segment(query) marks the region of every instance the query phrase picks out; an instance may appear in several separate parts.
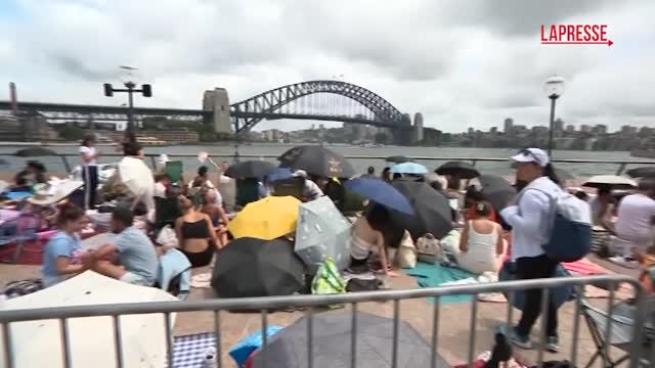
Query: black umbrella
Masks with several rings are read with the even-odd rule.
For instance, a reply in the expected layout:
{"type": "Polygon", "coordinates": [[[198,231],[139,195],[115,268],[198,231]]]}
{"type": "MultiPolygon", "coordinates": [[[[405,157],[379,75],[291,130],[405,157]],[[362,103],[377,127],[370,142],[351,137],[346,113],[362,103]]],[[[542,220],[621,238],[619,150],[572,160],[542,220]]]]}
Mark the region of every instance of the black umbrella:
{"type": "MultiPolygon", "coordinates": [[[[313,367],[320,368],[351,367],[351,346],[352,312],[338,311],[318,314],[313,317],[313,346],[312,351],[313,367]]],[[[392,366],[393,329],[393,320],[391,319],[366,313],[358,312],[356,316],[357,327],[356,332],[356,366],[362,368],[383,368],[392,366]]],[[[265,366],[271,368],[303,368],[308,366],[307,333],[307,318],[303,318],[276,334],[270,341],[265,350],[259,349],[252,358],[253,368],[259,368],[265,366]]],[[[406,368],[430,367],[432,350],[430,346],[418,332],[406,322],[400,320],[398,330],[397,368],[406,368]]],[[[443,358],[436,355],[437,368],[450,367],[443,358]]]]}
{"type": "Polygon", "coordinates": [[[394,156],[390,156],[386,158],[385,162],[400,163],[410,162],[413,160],[412,159],[402,155],[396,155],[394,156]]]}
{"type": "Polygon", "coordinates": [[[454,176],[458,178],[465,179],[471,179],[480,176],[479,171],[472,165],[466,162],[460,161],[450,161],[445,163],[435,170],[436,173],[440,175],[449,175],[454,176]]]}
{"type": "Polygon", "coordinates": [[[393,220],[401,226],[409,231],[413,238],[418,238],[428,233],[432,233],[436,238],[441,238],[447,234],[452,230],[452,212],[447,198],[439,192],[435,191],[432,187],[423,182],[399,181],[394,181],[393,186],[409,199],[410,203],[414,209],[415,216],[406,215],[395,211],[391,211],[393,220]]]}
{"type": "Polygon", "coordinates": [[[630,176],[634,178],[655,178],[655,166],[647,166],[643,167],[640,167],[628,170],[626,173],[630,176]]]}
{"type": "Polygon", "coordinates": [[[298,146],[287,151],[278,158],[282,166],[289,167],[295,170],[304,170],[309,173],[318,176],[330,178],[334,177],[345,178],[349,178],[355,176],[356,172],[349,162],[341,155],[321,146],[298,146]]]}
{"type": "Polygon", "coordinates": [[[40,147],[31,147],[27,148],[21,149],[14,153],[15,156],[24,157],[50,156],[56,156],[59,154],[51,150],[40,147]]]}
{"type": "Polygon", "coordinates": [[[225,175],[236,179],[255,178],[260,178],[265,176],[271,173],[276,170],[276,165],[270,162],[264,161],[253,160],[251,161],[246,161],[242,162],[232,165],[226,170],[225,175]]]}
{"type": "Polygon", "coordinates": [[[493,206],[496,211],[499,211],[506,207],[515,197],[517,193],[515,188],[506,180],[500,176],[490,175],[483,175],[478,178],[482,186],[482,192],[486,198],[493,206]]]}
{"type": "Polygon", "coordinates": [[[291,243],[285,240],[278,239],[269,241],[251,238],[241,238],[232,241],[228,246],[219,251],[212,277],[212,285],[218,295],[223,298],[281,295],[290,295],[300,290],[304,284],[304,267],[302,262],[295,254],[291,243]]]}

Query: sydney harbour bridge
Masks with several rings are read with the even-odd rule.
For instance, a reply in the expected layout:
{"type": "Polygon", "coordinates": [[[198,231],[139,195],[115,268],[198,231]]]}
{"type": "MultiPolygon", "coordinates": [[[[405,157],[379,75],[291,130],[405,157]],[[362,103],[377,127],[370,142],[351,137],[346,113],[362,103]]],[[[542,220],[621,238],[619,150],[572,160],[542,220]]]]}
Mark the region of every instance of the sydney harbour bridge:
{"type": "MultiPolygon", "coordinates": [[[[291,119],[322,121],[333,121],[356,124],[361,124],[390,129],[398,144],[408,144],[421,139],[423,127],[422,117],[417,114],[413,125],[409,114],[404,114],[391,103],[379,95],[365,88],[344,81],[328,80],[316,80],[291,84],[266,91],[244,100],[230,104],[227,90],[220,88],[204,91],[202,109],[152,108],[134,107],[133,114],[138,119],[156,116],[191,121],[212,125],[217,133],[240,135],[249,131],[262,120],[291,119]]],[[[0,110],[37,114],[50,121],[126,121],[128,111],[125,106],[93,105],[10,101],[0,101],[0,110]]]]}

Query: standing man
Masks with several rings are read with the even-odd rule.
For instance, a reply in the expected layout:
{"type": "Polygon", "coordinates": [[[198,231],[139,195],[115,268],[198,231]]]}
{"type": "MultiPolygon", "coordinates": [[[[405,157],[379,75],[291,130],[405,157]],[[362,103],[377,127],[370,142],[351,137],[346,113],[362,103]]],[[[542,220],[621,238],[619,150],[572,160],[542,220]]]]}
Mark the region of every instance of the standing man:
{"type": "MultiPolygon", "coordinates": [[[[554,219],[553,198],[557,198],[561,193],[561,188],[556,184],[557,180],[553,173],[553,169],[548,156],[543,150],[536,148],[528,148],[521,151],[511,159],[516,162],[516,181],[526,183],[526,187],[521,190],[517,197],[517,204],[503,209],[500,214],[508,224],[512,226],[512,238],[511,257],[516,266],[517,277],[522,280],[529,279],[549,278],[553,276],[556,270],[557,262],[547,257],[542,247],[549,239],[554,219]]],[[[531,349],[530,332],[541,312],[541,303],[542,293],[540,289],[527,290],[521,318],[517,326],[509,332],[509,336],[514,344],[522,348],[531,349]]],[[[557,309],[551,297],[545,318],[547,318],[547,350],[556,353],[559,349],[557,329],[557,309]]]]}
{"type": "Polygon", "coordinates": [[[637,193],[625,197],[620,201],[618,209],[618,219],[615,227],[616,235],[630,248],[625,250],[625,256],[638,259],[645,254],[648,248],[655,246],[655,179],[650,178],[639,181],[637,193]]]}

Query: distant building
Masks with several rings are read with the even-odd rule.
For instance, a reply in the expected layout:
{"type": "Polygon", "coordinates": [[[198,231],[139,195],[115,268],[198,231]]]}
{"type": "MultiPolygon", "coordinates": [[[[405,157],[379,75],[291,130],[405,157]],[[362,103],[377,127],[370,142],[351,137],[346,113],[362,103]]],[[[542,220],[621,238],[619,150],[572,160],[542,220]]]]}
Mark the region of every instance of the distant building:
{"type": "Polygon", "coordinates": [[[493,127],[490,129],[490,133],[493,135],[496,135],[498,132],[498,127],[493,127]]]}
{"type": "Polygon", "coordinates": [[[422,142],[424,138],[424,130],[423,115],[419,112],[417,112],[414,116],[415,141],[418,142],[422,142]]]}
{"type": "Polygon", "coordinates": [[[607,129],[608,131],[607,125],[600,124],[596,124],[592,129],[592,133],[595,134],[603,135],[607,134],[607,129]]]}
{"type": "Polygon", "coordinates": [[[470,127],[468,129],[468,133],[469,135],[473,135],[475,132],[474,128],[470,127]]]}
{"type": "Polygon", "coordinates": [[[512,118],[506,118],[504,121],[504,133],[507,135],[512,135],[513,133],[513,131],[514,123],[512,118]]]}
{"type": "Polygon", "coordinates": [[[592,129],[592,127],[590,125],[584,124],[580,126],[580,132],[585,133],[591,133],[592,129]]]}
{"type": "Polygon", "coordinates": [[[575,131],[575,126],[571,124],[567,125],[566,124],[566,129],[565,129],[567,133],[574,133],[575,131]]]}
{"type": "Polygon", "coordinates": [[[559,132],[565,131],[564,130],[564,126],[565,124],[563,120],[559,118],[554,121],[554,131],[559,132]]]}
{"type": "Polygon", "coordinates": [[[625,125],[621,127],[621,135],[626,136],[631,136],[636,135],[637,131],[637,127],[632,126],[628,125],[625,125]]]}
{"type": "Polygon", "coordinates": [[[513,131],[513,135],[524,135],[528,133],[528,128],[524,125],[514,125],[512,131],[513,131]]]}
{"type": "Polygon", "coordinates": [[[537,136],[544,136],[548,134],[549,132],[549,127],[538,125],[540,126],[536,126],[532,127],[532,133],[537,136]]]}

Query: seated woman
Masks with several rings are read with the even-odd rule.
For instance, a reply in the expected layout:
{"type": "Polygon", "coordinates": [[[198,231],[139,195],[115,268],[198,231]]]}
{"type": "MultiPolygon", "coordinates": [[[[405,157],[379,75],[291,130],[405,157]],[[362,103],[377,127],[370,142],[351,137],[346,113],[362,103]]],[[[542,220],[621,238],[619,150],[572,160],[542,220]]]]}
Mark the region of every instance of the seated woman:
{"type": "Polygon", "coordinates": [[[368,211],[365,216],[359,217],[352,226],[350,247],[351,263],[351,269],[359,268],[367,265],[370,256],[375,253],[379,256],[383,274],[390,276],[397,276],[394,272],[390,271],[390,263],[387,256],[387,246],[391,245],[391,235],[388,230],[391,224],[389,212],[383,207],[379,205],[373,205],[368,211]]]}
{"type": "Polygon", "coordinates": [[[33,185],[41,183],[47,183],[46,170],[45,166],[41,162],[35,161],[28,161],[25,168],[16,174],[14,180],[14,185],[12,189],[15,191],[30,190],[33,185]]]}
{"type": "Polygon", "coordinates": [[[54,237],[49,240],[45,247],[43,257],[43,265],[42,269],[44,286],[47,287],[54,285],[64,280],[66,276],[76,274],[88,269],[87,252],[82,251],[79,233],[84,227],[85,212],[80,208],[71,204],[64,204],[61,208],[58,215],[57,220],[59,231],[54,237]]]}
{"type": "Polygon", "coordinates": [[[189,198],[182,195],[178,197],[178,205],[183,215],[177,219],[175,223],[175,229],[181,251],[186,255],[193,267],[201,267],[209,265],[215,252],[220,247],[214,227],[210,218],[207,214],[200,212],[200,196],[198,191],[189,198]]]}
{"type": "Polygon", "coordinates": [[[486,272],[498,272],[502,262],[502,257],[504,250],[504,241],[502,237],[502,229],[500,225],[490,220],[491,206],[488,201],[481,201],[476,204],[474,217],[465,224],[460,241],[459,247],[460,253],[456,254],[457,262],[461,268],[476,274],[480,274],[486,272]]]}
{"type": "Polygon", "coordinates": [[[227,244],[227,236],[225,229],[229,221],[222,206],[217,205],[216,190],[202,190],[203,204],[201,212],[209,216],[213,225],[219,234],[220,246],[227,244]]]}

